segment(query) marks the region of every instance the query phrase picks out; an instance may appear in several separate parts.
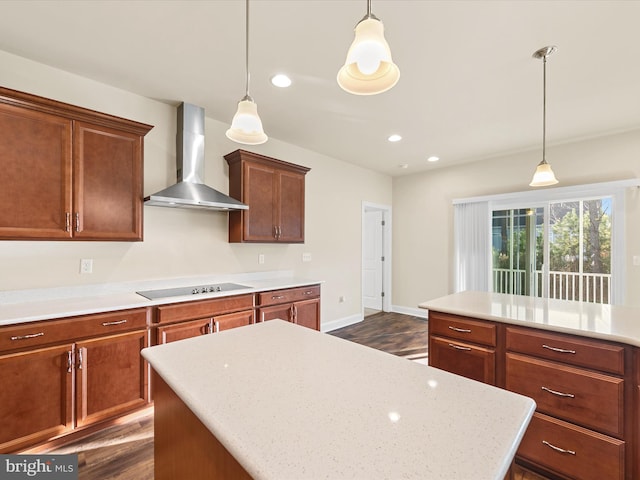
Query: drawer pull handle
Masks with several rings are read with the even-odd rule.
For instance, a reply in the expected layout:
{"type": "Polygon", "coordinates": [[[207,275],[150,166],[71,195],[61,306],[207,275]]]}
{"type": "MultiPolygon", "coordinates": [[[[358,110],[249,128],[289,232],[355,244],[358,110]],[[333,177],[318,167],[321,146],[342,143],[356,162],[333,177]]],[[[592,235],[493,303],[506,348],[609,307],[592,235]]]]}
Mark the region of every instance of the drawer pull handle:
{"type": "Polygon", "coordinates": [[[448,345],[453,348],[458,350],[467,351],[471,351],[472,349],[468,347],[465,347],[457,345],[450,343],[448,345]]]}
{"type": "Polygon", "coordinates": [[[30,339],[42,336],[44,336],[44,332],[39,332],[37,333],[29,334],[18,336],[12,336],[11,339],[12,341],[30,339]]]}
{"type": "Polygon", "coordinates": [[[554,395],[560,396],[562,397],[575,398],[575,396],[574,394],[566,393],[561,392],[550,389],[544,386],[542,386],[541,389],[550,393],[554,395]]]}
{"type": "Polygon", "coordinates": [[[448,326],[448,328],[454,331],[461,333],[471,333],[471,330],[469,329],[464,329],[451,326],[448,326]]]}
{"type": "Polygon", "coordinates": [[[306,291],[302,294],[307,295],[311,295],[315,292],[311,291],[306,291]]]}
{"type": "Polygon", "coordinates": [[[543,439],[542,443],[552,449],[560,453],[570,454],[572,455],[576,455],[576,452],[571,450],[564,449],[556,446],[550,443],[543,439]]]}
{"type": "Polygon", "coordinates": [[[83,361],[82,348],[78,350],[78,364],[77,368],[80,370],[82,370],[83,366],[83,361]]]}
{"type": "Polygon", "coordinates": [[[554,347],[544,344],[543,343],[542,347],[553,351],[555,352],[562,353],[576,354],[576,352],[575,350],[565,349],[554,347]]]}
{"type": "Polygon", "coordinates": [[[214,322],[214,333],[218,333],[220,330],[219,322],[216,319],[214,322]]]}
{"type": "Polygon", "coordinates": [[[73,364],[72,351],[68,351],[67,354],[67,372],[70,373],[72,372],[73,364]]]}
{"type": "Polygon", "coordinates": [[[110,326],[123,324],[127,323],[127,319],[123,319],[123,320],[107,322],[103,322],[102,325],[103,326],[110,326]]]}
{"type": "Polygon", "coordinates": [[[272,296],[271,298],[275,300],[276,299],[281,299],[286,297],[283,295],[278,295],[276,296],[272,296]]]}

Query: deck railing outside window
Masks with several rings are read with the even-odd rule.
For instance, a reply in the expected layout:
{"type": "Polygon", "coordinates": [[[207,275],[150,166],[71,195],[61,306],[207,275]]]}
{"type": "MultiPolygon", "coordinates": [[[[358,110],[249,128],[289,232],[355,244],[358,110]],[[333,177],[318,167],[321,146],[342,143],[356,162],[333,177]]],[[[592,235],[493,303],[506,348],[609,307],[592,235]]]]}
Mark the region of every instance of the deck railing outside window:
{"type": "MultiPolygon", "coordinates": [[[[610,304],[610,294],[611,274],[587,273],[551,271],[548,278],[549,286],[549,298],[610,304]]],[[[523,295],[527,295],[528,285],[526,272],[522,270],[498,269],[493,268],[493,292],[523,295]]],[[[534,292],[530,292],[532,296],[542,296],[543,289],[542,284],[542,271],[537,270],[535,274],[534,292]]]]}

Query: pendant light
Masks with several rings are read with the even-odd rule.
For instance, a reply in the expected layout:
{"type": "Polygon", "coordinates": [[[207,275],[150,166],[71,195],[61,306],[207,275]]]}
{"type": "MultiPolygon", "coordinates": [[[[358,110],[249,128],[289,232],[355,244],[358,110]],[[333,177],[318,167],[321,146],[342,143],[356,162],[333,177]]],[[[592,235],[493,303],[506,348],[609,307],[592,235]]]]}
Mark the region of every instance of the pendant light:
{"type": "Polygon", "coordinates": [[[542,160],[537,167],[531,182],[529,185],[533,187],[548,186],[559,183],[546,159],[546,61],[547,57],[557,50],[557,46],[546,46],[534,52],[533,57],[543,60],[543,135],[542,160]]]}
{"type": "Polygon", "coordinates": [[[340,87],[350,93],[358,95],[372,95],[384,92],[390,89],[398,82],[400,74],[399,69],[392,61],[390,48],[384,37],[384,27],[381,21],[371,13],[371,0],[367,0],[367,13],[355,27],[355,38],[348,51],[345,65],[338,71],[337,80],[340,87]]]}
{"type": "Polygon", "coordinates": [[[269,139],[264,132],[261,120],[257,112],[257,106],[253,99],[249,93],[249,82],[250,78],[249,67],[249,0],[246,0],[246,46],[245,56],[246,80],[246,86],[245,95],[238,104],[238,108],[233,118],[231,126],[226,132],[226,136],[233,141],[241,144],[256,145],[264,143],[269,139]]]}

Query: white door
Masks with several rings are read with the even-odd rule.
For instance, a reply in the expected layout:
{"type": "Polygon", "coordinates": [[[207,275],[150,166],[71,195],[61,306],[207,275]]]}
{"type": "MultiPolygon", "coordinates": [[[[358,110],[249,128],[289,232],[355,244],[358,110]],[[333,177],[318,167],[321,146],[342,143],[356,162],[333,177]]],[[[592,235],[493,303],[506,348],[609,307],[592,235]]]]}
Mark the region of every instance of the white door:
{"type": "Polygon", "coordinates": [[[365,218],[363,236],[363,306],[368,309],[383,310],[383,221],[384,220],[383,211],[377,210],[364,211],[365,218]]]}

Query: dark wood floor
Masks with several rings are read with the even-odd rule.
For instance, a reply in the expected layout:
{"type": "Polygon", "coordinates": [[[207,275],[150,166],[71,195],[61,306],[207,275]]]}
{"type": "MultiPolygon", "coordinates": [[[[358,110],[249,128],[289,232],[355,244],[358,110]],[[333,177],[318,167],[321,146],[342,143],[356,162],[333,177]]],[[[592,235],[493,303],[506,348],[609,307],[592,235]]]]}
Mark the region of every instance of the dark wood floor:
{"type": "MultiPolygon", "coordinates": [[[[77,453],[79,480],[153,480],[153,410],[150,408],[126,422],[108,428],[49,452],[59,454],[77,453]]],[[[382,312],[367,317],[362,322],[329,332],[329,334],[397,355],[420,361],[427,357],[427,321],[418,317],[382,312]]],[[[519,468],[514,473],[513,480],[545,480],[519,468]]]]}
{"type": "Polygon", "coordinates": [[[329,334],[393,354],[414,359],[427,357],[428,337],[427,320],[413,316],[387,312],[381,312],[367,317],[362,322],[329,332],[329,334]]]}

